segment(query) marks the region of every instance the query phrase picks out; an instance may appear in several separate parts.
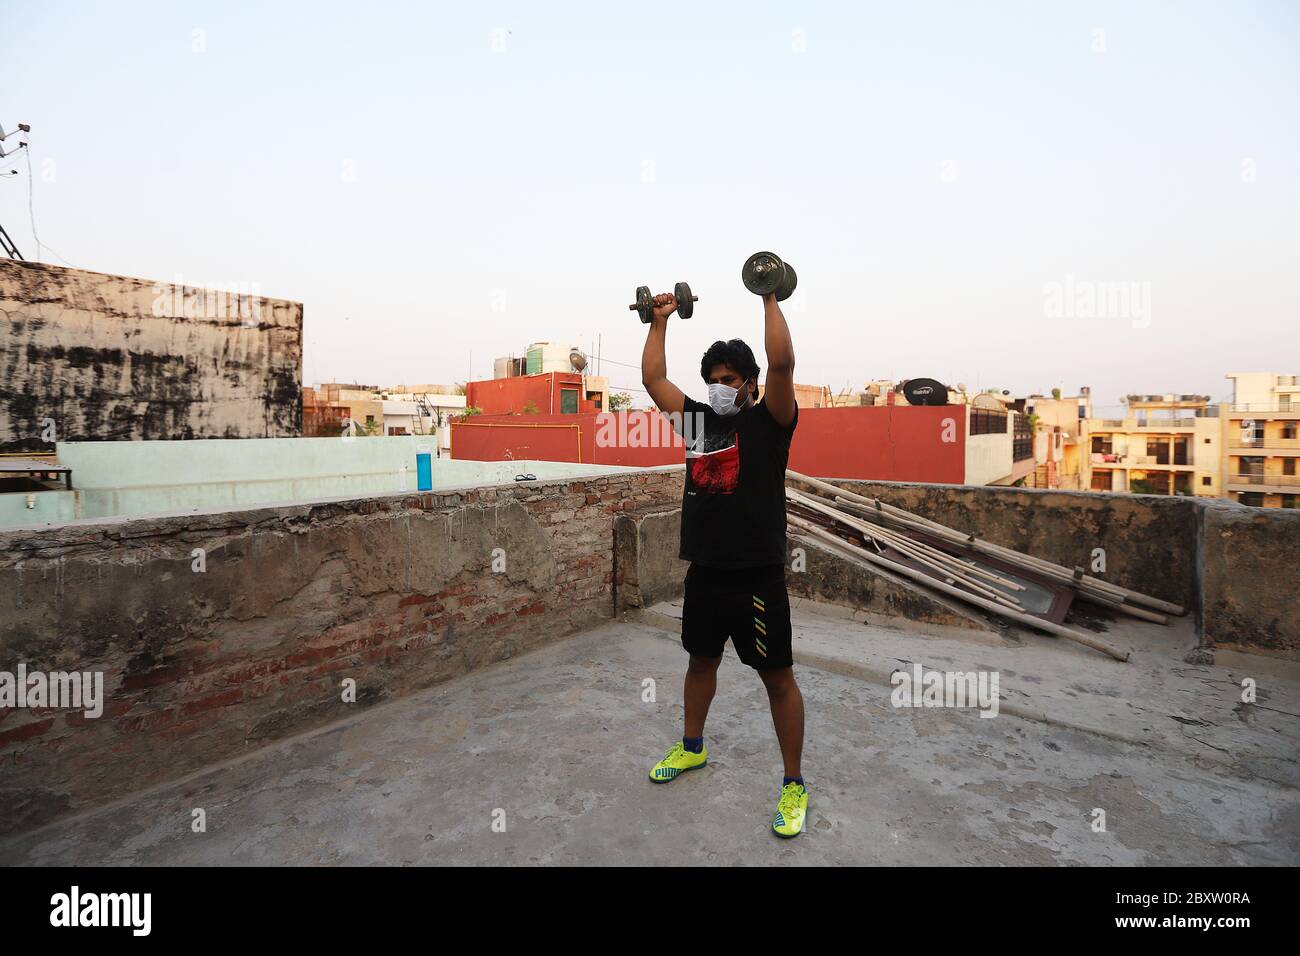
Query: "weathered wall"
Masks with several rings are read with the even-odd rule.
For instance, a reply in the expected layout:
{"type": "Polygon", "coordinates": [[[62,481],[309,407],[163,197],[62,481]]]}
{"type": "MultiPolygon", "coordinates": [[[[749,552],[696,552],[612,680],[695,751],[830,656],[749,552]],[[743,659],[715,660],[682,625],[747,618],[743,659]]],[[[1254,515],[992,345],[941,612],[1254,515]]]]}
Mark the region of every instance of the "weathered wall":
{"type": "Polygon", "coordinates": [[[615,519],[615,559],[619,583],[617,594],[618,611],[649,607],[659,602],[681,598],[685,576],[689,563],[679,558],[681,517],[679,498],[647,509],[624,512],[615,519]]]}
{"type": "Polygon", "coordinates": [[[1184,605],[1196,618],[1203,646],[1228,646],[1300,660],[1300,615],[1295,612],[1297,570],[1300,566],[1300,511],[1254,508],[1215,499],[1007,488],[839,481],[837,485],[912,511],[987,540],[1091,573],[1093,548],[1104,548],[1107,571],[1095,575],[1122,586],[1184,605]]]}
{"type": "Polygon", "coordinates": [[[0,709],[0,832],[27,827],[168,779],[353,712],[356,705],[341,701],[341,681],[354,678],[361,707],[456,676],[592,625],[614,614],[613,516],[623,511],[681,498],[681,472],[675,471],[403,496],[160,519],[81,523],[46,531],[0,533],[0,671],[15,672],[20,661],[31,671],[103,671],[108,709],[96,720],[68,710],[0,709]],[[204,571],[195,572],[193,549],[204,549],[204,571]],[[492,565],[496,547],[506,562],[499,572],[492,565]]]}
{"type": "Polygon", "coordinates": [[[1000,487],[837,481],[838,485],[922,515],[963,532],[1073,568],[1077,566],[1108,581],[1192,608],[1197,594],[1196,544],[1200,517],[1194,499],[1000,487]],[[1094,548],[1105,550],[1105,574],[1091,571],[1094,548]]]}
{"type": "MultiPolygon", "coordinates": [[[[954,601],[922,595],[895,577],[869,571],[841,559],[814,542],[808,545],[790,538],[787,544],[787,584],[790,594],[854,609],[873,619],[912,624],[956,626],[977,629],[988,629],[984,616],[954,601]]],[[[617,593],[619,611],[652,607],[656,602],[681,599],[688,562],[679,559],[681,510],[675,501],[645,510],[624,512],[615,519],[615,560],[620,582],[617,593]]]]}
{"type": "Polygon", "coordinates": [[[991,631],[986,617],[977,610],[941,595],[921,594],[900,576],[871,571],[843,559],[815,541],[804,543],[790,539],[787,544],[787,585],[790,593],[820,602],[850,608],[865,615],[865,619],[905,627],[936,625],[991,631]],[[803,572],[795,572],[795,548],[802,548],[803,572]]]}
{"type": "Polygon", "coordinates": [[[1205,640],[1218,644],[1237,645],[1293,658],[1300,658],[1300,596],[1300,509],[1262,509],[1218,501],[1204,503],[1202,615],[1205,640]]]}
{"type": "Polygon", "coordinates": [[[302,304],[258,296],[224,296],[212,290],[185,290],[163,283],[5,259],[0,264],[0,451],[48,450],[53,447],[47,423],[52,422],[56,441],[275,437],[301,435],[302,304]]]}

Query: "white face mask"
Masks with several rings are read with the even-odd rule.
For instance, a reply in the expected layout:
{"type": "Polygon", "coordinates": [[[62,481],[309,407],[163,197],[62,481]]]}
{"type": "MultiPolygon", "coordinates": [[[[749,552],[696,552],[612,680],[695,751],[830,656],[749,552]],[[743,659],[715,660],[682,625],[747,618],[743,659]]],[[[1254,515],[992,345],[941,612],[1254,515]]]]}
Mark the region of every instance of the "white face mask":
{"type": "Polygon", "coordinates": [[[738,413],[742,408],[736,404],[736,398],[738,394],[738,390],[729,386],[718,383],[709,383],[708,389],[709,404],[718,415],[727,416],[738,413]]]}

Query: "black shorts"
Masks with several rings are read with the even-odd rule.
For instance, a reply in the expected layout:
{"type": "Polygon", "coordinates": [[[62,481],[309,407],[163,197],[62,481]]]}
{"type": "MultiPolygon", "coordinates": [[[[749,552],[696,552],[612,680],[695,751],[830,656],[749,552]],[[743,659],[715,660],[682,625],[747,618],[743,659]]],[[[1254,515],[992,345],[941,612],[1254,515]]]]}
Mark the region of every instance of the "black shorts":
{"type": "Polygon", "coordinates": [[[721,657],[728,637],[743,663],[760,670],[790,667],[792,663],[790,608],[783,565],[738,569],[719,569],[691,563],[685,576],[682,645],[690,654],[710,658],[721,657]]]}

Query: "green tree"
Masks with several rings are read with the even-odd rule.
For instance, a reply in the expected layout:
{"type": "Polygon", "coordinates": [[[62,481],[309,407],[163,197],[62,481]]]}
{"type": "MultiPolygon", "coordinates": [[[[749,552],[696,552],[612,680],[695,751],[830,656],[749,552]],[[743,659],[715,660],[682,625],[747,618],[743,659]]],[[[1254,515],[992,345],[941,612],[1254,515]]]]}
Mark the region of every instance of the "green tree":
{"type": "Polygon", "coordinates": [[[623,392],[611,394],[609,400],[609,411],[617,411],[630,408],[632,399],[629,393],[623,392]]]}

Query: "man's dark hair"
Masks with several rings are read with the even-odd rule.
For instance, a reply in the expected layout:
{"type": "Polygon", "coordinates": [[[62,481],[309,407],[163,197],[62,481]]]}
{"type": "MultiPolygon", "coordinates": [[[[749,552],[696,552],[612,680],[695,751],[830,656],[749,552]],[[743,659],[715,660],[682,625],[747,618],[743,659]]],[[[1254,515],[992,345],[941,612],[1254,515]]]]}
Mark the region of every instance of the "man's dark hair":
{"type": "Polygon", "coordinates": [[[701,364],[701,376],[707,383],[713,367],[719,364],[726,364],[747,380],[753,380],[756,393],[760,369],[752,351],[746,343],[739,339],[734,339],[727,341],[715,341],[704,354],[701,364]]]}

